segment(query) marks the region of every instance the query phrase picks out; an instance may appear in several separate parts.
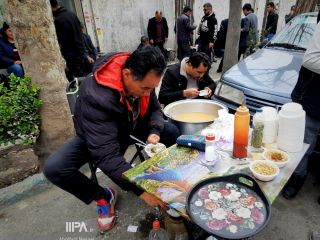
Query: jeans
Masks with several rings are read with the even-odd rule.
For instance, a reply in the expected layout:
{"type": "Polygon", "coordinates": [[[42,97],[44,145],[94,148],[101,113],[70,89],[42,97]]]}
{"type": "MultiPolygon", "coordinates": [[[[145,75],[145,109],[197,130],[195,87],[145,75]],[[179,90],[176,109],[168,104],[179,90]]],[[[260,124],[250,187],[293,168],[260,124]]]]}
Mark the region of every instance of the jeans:
{"type": "MultiPolygon", "coordinates": [[[[66,143],[50,156],[45,163],[43,171],[44,175],[54,184],[73,195],[87,204],[90,204],[93,200],[97,200],[101,195],[105,196],[105,192],[103,188],[79,171],[80,167],[90,161],[89,152],[86,146],[86,142],[80,137],[77,136],[66,143]]],[[[168,146],[174,144],[179,135],[179,131],[177,127],[171,123],[165,122],[164,130],[161,134],[161,142],[168,146]]],[[[106,168],[107,164],[105,166],[104,162],[100,162],[97,166],[105,173],[111,170],[106,168]]],[[[145,140],[148,135],[146,134],[142,136],[134,135],[138,138],[145,140]]],[[[110,196],[108,196],[107,202],[110,198],[110,196]]]]}
{"type": "Polygon", "coordinates": [[[295,170],[294,174],[303,177],[307,175],[308,156],[309,157],[310,156],[314,149],[317,139],[320,129],[320,120],[313,118],[309,115],[307,113],[306,118],[306,124],[305,129],[304,142],[310,144],[310,145],[307,151],[299,164],[295,170]]]}
{"type": "Polygon", "coordinates": [[[21,64],[14,64],[10,66],[7,69],[7,73],[10,75],[12,73],[17,77],[22,77],[24,76],[24,72],[23,68],[21,64]]]}

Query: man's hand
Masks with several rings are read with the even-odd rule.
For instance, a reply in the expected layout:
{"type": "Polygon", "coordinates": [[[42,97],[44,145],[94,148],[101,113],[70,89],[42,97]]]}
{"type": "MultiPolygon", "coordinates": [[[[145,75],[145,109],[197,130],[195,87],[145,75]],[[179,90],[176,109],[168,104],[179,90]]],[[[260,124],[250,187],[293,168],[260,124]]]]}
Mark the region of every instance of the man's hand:
{"type": "Polygon", "coordinates": [[[208,91],[208,94],[203,97],[207,98],[211,97],[212,93],[212,90],[208,87],[203,88],[208,91]]]}
{"type": "Polygon", "coordinates": [[[200,94],[199,93],[198,89],[192,88],[190,88],[183,91],[183,96],[186,97],[196,97],[200,94]]]}
{"type": "Polygon", "coordinates": [[[164,211],[168,209],[167,205],[162,201],[157,198],[151,194],[146,192],[144,192],[138,197],[141,199],[146,202],[149,206],[153,207],[157,207],[160,206],[161,210],[164,211]]]}
{"type": "Polygon", "coordinates": [[[89,56],[87,56],[87,60],[90,64],[93,63],[94,63],[94,59],[89,56]]]}
{"type": "Polygon", "coordinates": [[[153,39],[149,39],[151,40],[149,41],[152,46],[154,43],[153,39]]]}
{"type": "Polygon", "coordinates": [[[159,136],[156,134],[150,134],[148,137],[147,142],[153,144],[157,144],[160,140],[160,136],[159,136]]]}
{"type": "Polygon", "coordinates": [[[213,48],[214,44],[210,42],[209,44],[209,48],[213,48]]]}
{"type": "Polygon", "coordinates": [[[13,62],[15,63],[13,64],[22,64],[22,61],[18,60],[13,62]]]}

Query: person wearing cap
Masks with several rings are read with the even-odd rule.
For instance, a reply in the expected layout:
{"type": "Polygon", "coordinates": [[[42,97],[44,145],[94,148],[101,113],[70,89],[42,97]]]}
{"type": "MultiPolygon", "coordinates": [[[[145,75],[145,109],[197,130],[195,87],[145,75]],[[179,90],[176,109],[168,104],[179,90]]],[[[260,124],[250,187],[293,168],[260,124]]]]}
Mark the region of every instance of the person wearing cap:
{"type": "Polygon", "coordinates": [[[15,46],[14,41],[14,37],[10,27],[5,21],[3,24],[2,33],[3,37],[0,38],[0,68],[4,68],[6,69],[8,74],[14,73],[13,74],[18,77],[23,77],[24,75],[24,71],[20,57],[18,51],[15,46]]]}
{"type": "Polygon", "coordinates": [[[193,32],[196,28],[198,26],[194,25],[191,25],[190,20],[190,19],[192,15],[192,10],[190,7],[186,6],[185,8],[184,6],[183,12],[178,18],[176,22],[175,31],[177,36],[178,52],[178,58],[180,62],[182,59],[191,55],[191,36],[193,32]]]}

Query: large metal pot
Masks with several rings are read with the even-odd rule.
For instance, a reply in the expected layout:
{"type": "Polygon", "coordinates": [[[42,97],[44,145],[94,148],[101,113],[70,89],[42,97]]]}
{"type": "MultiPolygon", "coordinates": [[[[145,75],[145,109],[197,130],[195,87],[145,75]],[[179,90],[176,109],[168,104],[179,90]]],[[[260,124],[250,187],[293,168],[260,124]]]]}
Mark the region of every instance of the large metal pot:
{"type": "Polygon", "coordinates": [[[223,109],[229,110],[228,108],[222,104],[211,100],[193,99],[188,100],[183,100],[174,102],[168,105],[164,109],[164,113],[167,118],[179,128],[181,134],[193,134],[202,129],[206,127],[214,121],[201,122],[195,123],[187,122],[183,122],[175,119],[176,116],[182,113],[194,112],[205,113],[211,113],[218,118],[218,110],[223,109]]]}

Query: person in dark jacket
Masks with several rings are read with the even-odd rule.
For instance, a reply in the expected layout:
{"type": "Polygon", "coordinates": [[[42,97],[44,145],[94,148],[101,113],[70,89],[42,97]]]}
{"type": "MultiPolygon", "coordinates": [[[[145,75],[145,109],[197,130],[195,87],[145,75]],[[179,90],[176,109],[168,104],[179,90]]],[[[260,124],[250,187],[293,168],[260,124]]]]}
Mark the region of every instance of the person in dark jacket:
{"type": "Polygon", "coordinates": [[[267,19],[266,26],[265,30],[267,39],[270,40],[276,34],[277,28],[278,19],[278,15],[275,11],[275,5],[273,2],[269,2],[268,4],[267,2],[267,10],[268,14],[267,19]]]}
{"type": "Polygon", "coordinates": [[[198,36],[199,34],[198,43],[198,51],[206,53],[209,57],[211,59],[213,51],[213,47],[215,42],[217,38],[217,33],[218,29],[217,25],[217,21],[214,14],[212,9],[212,5],[209,3],[205,3],[203,6],[204,15],[202,18],[198,28],[198,36]]]}
{"type": "Polygon", "coordinates": [[[76,77],[81,77],[87,75],[89,72],[85,70],[88,69],[88,64],[93,63],[88,54],[86,54],[82,34],[80,21],[76,15],[58,4],[57,0],[50,0],[50,2],[54,18],[54,22],[57,36],[60,47],[61,52],[66,62],[68,70],[66,73],[69,81],[76,77]]]}
{"type": "Polygon", "coordinates": [[[162,12],[160,10],[156,10],[155,13],[155,17],[149,19],[147,29],[148,35],[150,42],[150,44],[159,47],[165,57],[167,56],[165,48],[164,50],[164,45],[168,38],[168,26],[166,18],[162,16],[162,12]]]}
{"type": "Polygon", "coordinates": [[[291,6],[289,14],[285,15],[285,22],[286,24],[290,21],[295,17],[296,6],[294,5],[292,6],[291,6]]]}
{"type": "Polygon", "coordinates": [[[318,23],[313,36],[305,53],[302,66],[300,70],[297,83],[292,92],[291,97],[293,101],[301,104],[306,113],[306,120],[304,142],[310,144],[309,148],[300,162],[284,189],[283,194],[285,198],[290,199],[296,196],[302,187],[307,175],[307,168],[308,158],[313,151],[316,144],[317,138],[320,132],[320,94],[319,96],[320,88],[320,45],[319,41],[320,35],[320,24],[318,23]]]}
{"type": "Polygon", "coordinates": [[[183,100],[189,98],[210,98],[214,92],[216,85],[208,74],[211,64],[209,57],[204,53],[194,52],[190,57],[182,60],[181,63],[177,63],[169,66],[168,67],[163,78],[159,95],[159,102],[165,105],[179,100],[183,100]],[[199,96],[200,90],[207,90],[207,93],[203,96],[199,96]]]}
{"type": "Polygon", "coordinates": [[[91,72],[92,72],[94,63],[98,58],[97,50],[95,46],[93,44],[91,38],[85,31],[85,27],[83,23],[81,23],[81,27],[83,43],[84,43],[86,57],[88,62],[88,71],[91,72]]]}
{"type": "Polygon", "coordinates": [[[140,39],[140,43],[138,47],[137,46],[137,50],[141,50],[144,46],[150,45],[150,42],[148,37],[146,36],[142,36],[140,39]]]}
{"type": "Polygon", "coordinates": [[[21,60],[18,51],[15,46],[14,41],[14,37],[9,25],[5,22],[3,24],[2,33],[3,37],[0,38],[0,68],[6,68],[8,74],[14,73],[13,74],[18,77],[22,77],[24,76],[24,72],[21,60]]]}
{"type": "Polygon", "coordinates": [[[116,190],[109,188],[103,188],[80,172],[79,168],[90,160],[112,180],[124,190],[133,192],[152,207],[161,206],[162,210],[166,208],[165,204],[157,198],[124,179],[122,174],[132,167],[126,162],[123,156],[130,142],[130,133],[143,141],[155,144],[160,141],[167,146],[173,145],[180,132],[176,126],[164,121],[162,112],[154,90],[159,83],[166,66],[165,60],[160,50],[149,45],[132,53],[126,53],[110,54],[99,58],[95,65],[93,76],[88,76],[81,85],[79,95],[76,104],[74,119],[77,136],[64,145],[49,157],[45,163],[43,172],[48,179],[56,185],[72,194],[87,204],[96,201],[98,209],[98,225],[101,232],[111,229],[115,223],[116,219],[114,209],[116,190]]]}
{"type": "Polygon", "coordinates": [[[182,59],[191,55],[191,35],[196,28],[196,25],[191,25],[190,20],[191,15],[192,17],[192,10],[190,7],[186,6],[183,10],[183,14],[181,14],[178,18],[176,22],[175,31],[177,36],[178,52],[178,58],[180,62],[182,59]]]}
{"type": "MultiPolygon", "coordinates": [[[[241,56],[241,55],[245,53],[248,46],[248,42],[249,26],[249,22],[247,18],[242,18],[241,21],[241,26],[239,43],[238,54],[238,60],[240,60],[241,56]]],[[[224,19],[221,23],[220,28],[218,35],[217,45],[224,48],[221,49],[224,55],[224,51],[226,42],[226,37],[228,25],[228,19],[224,19]]],[[[222,72],[223,64],[224,60],[224,56],[222,56],[222,58],[219,64],[217,71],[218,73],[222,72]]]]}

